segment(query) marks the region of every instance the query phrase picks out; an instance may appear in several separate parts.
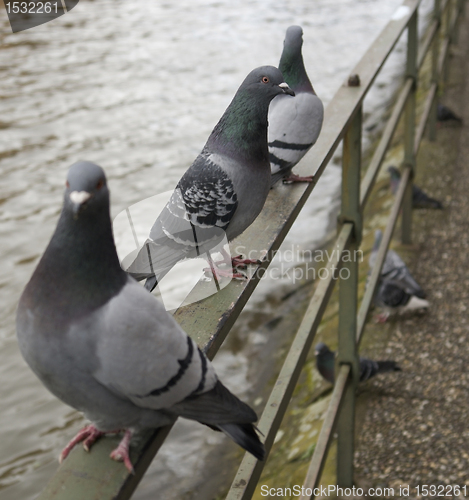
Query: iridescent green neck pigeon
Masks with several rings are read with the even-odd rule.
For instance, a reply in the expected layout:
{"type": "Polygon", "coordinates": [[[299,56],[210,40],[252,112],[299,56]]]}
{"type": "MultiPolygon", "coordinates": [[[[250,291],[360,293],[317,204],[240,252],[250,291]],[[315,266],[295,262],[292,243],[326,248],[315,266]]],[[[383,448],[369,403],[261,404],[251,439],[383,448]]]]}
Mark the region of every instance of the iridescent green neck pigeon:
{"type": "MultiPolygon", "coordinates": [[[[256,219],[263,207],[271,185],[267,140],[267,117],[269,105],[272,99],[279,94],[295,95],[284,81],[281,72],[273,66],[263,66],[252,71],[246,78],[208,139],[202,151],[180,180],[170,200],[159,216],[151,229],[149,237],[130,266],[126,270],[137,280],[147,279],[145,286],[150,292],[170,269],[181,260],[203,254],[217,245],[225,235],[229,242],[237,237],[256,219]]],[[[237,264],[245,264],[253,261],[237,259],[237,264]]]]}

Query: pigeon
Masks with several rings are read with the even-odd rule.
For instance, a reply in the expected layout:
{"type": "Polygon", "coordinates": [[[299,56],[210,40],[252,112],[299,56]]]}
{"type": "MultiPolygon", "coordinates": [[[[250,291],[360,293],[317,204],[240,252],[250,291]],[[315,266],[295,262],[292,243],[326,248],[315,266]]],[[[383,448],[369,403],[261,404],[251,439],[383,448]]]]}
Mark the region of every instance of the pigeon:
{"type": "Polygon", "coordinates": [[[109,207],[109,191],[103,169],[93,163],[82,161],[72,165],[68,173],[62,211],[53,236],[20,299],[17,314],[17,335],[22,355],[33,371],[50,391],[65,403],[84,413],[91,422],[66,447],[60,456],[63,460],[75,445],[82,441],[86,450],[104,433],[126,431],[122,440],[110,457],[123,462],[129,471],[133,470],[129,455],[129,446],[133,432],[172,424],[179,416],[197,421],[224,433],[259,459],[263,459],[265,452],[252,424],[258,419],[254,411],[230,392],[218,379],[211,362],[160,303],[121,268],[113,238],[109,207]]]}
{"type": "Polygon", "coordinates": [[[375,305],[383,309],[385,311],[376,317],[377,322],[385,323],[391,314],[404,314],[408,312],[421,311],[428,309],[430,305],[428,301],[406,291],[400,286],[391,281],[385,280],[380,280],[378,284],[374,299],[375,305]]]}
{"type": "Polygon", "coordinates": [[[316,142],[321,130],[324,112],[322,102],[316,94],[306,72],[301,52],[303,41],[302,37],[303,33],[301,26],[290,26],[287,30],[279,67],[286,81],[290,87],[295,92],[295,96],[281,95],[274,98],[270,106],[268,119],[269,123],[268,136],[269,152],[272,175],[272,186],[282,179],[286,182],[311,182],[313,177],[302,177],[292,174],[292,169],[316,142]]]}
{"type": "MultiPolygon", "coordinates": [[[[270,168],[267,141],[267,118],[269,103],[278,94],[295,94],[284,81],[281,72],[273,66],[264,66],[251,71],[238,90],[231,103],[209,137],[202,151],[180,180],[173,194],[151,229],[149,237],[132,263],[126,270],[138,281],[146,279],[145,288],[151,291],[170,269],[181,260],[203,254],[217,245],[225,235],[229,242],[237,237],[256,219],[263,207],[271,186],[270,168]]],[[[255,260],[235,258],[232,265],[244,265],[259,262],[255,260]]],[[[225,252],[225,260],[230,258],[225,252]]]]}
{"type": "Polygon", "coordinates": [[[437,108],[437,119],[439,122],[450,121],[455,121],[461,124],[462,124],[463,121],[461,117],[457,116],[450,108],[444,105],[438,103],[437,108]]]}
{"type": "MultiPolygon", "coordinates": [[[[381,270],[380,277],[374,299],[376,305],[385,309],[385,313],[378,316],[378,321],[385,322],[391,313],[396,313],[401,314],[408,311],[427,309],[430,305],[426,299],[426,294],[413,277],[401,257],[394,250],[389,249],[387,253],[381,270]]],[[[369,260],[370,274],[375,264],[378,251],[382,238],[382,232],[378,229],[375,233],[375,239],[369,260]]]]}
{"type": "MultiPolygon", "coordinates": [[[[412,186],[412,204],[413,208],[418,209],[424,208],[435,209],[443,209],[443,205],[440,201],[430,197],[420,188],[414,184],[412,186]]],[[[401,176],[399,170],[394,166],[387,167],[390,174],[390,178],[391,190],[395,195],[399,186],[401,176]]]]}
{"type": "MultiPolygon", "coordinates": [[[[381,280],[391,282],[398,286],[408,293],[423,299],[426,297],[426,294],[415,280],[402,259],[394,250],[390,249],[387,252],[381,271],[380,276],[381,280]]],[[[381,230],[375,230],[375,238],[369,260],[370,271],[373,269],[376,259],[378,251],[382,238],[382,234],[381,230]]]]}
{"type": "MultiPolygon", "coordinates": [[[[319,372],[325,380],[333,384],[335,380],[335,352],[330,350],[326,343],[320,342],[315,347],[316,365],[319,372]]],[[[360,376],[359,381],[363,382],[380,373],[395,371],[402,371],[395,361],[388,360],[380,361],[376,361],[363,357],[359,357],[360,371],[360,376]]]]}

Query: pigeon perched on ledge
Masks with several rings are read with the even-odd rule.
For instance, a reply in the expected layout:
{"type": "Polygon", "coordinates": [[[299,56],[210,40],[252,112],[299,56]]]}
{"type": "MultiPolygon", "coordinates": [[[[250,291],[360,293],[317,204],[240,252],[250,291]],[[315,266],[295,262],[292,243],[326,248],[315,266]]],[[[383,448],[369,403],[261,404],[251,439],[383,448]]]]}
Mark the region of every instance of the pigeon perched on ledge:
{"type": "Polygon", "coordinates": [[[295,93],[294,97],[286,95],[278,95],[270,104],[268,120],[269,121],[268,138],[272,178],[272,186],[282,178],[286,182],[312,182],[312,177],[301,177],[292,173],[292,169],[317,141],[322,126],[324,113],[322,101],[318,97],[315,92],[306,72],[302,56],[303,32],[301,26],[290,26],[287,30],[279,67],[287,83],[295,93]]]}
{"type": "MultiPolygon", "coordinates": [[[[316,366],[319,372],[325,380],[333,384],[335,380],[335,352],[330,350],[328,346],[325,343],[321,342],[315,346],[316,366]]],[[[375,361],[367,358],[359,357],[360,369],[360,376],[359,381],[362,382],[378,374],[393,371],[402,371],[395,361],[386,360],[382,361],[375,361]]]]}
{"type": "MultiPolygon", "coordinates": [[[[416,209],[422,209],[426,208],[433,209],[443,209],[443,205],[440,201],[430,197],[420,188],[414,184],[412,184],[412,207],[416,209]]],[[[394,166],[387,167],[390,174],[390,178],[391,190],[393,194],[396,194],[400,183],[401,175],[398,169],[394,166]]]]}
{"type": "MultiPolygon", "coordinates": [[[[394,250],[390,249],[387,252],[381,271],[380,276],[381,280],[390,282],[398,286],[408,293],[424,299],[427,295],[413,277],[401,257],[394,250]]],[[[382,230],[375,230],[375,238],[369,260],[370,273],[375,264],[377,255],[382,239],[382,230]]]]}
{"type": "Polygon", "coordinates": [[[91,421],[61,453],[62,460],[77,443],[82,441],[86,450],[104,433],[126,431],[122,440],[110,457],[124,462],[128,470],[133,471],[128,450],[132,434],[139,429],[156,428],[173,423],[179,416],[198,421],[216,430],[222,431],[260,460],[265,452],[252,424],[258,419],[254,411],[230,392],[218,379],[209,360],[160,303],[121,268],[113,238],[109,208],[109,192],[104,171],[98,166],[88,162],[79,162],[71,166],[68,174],[63,207],[56,229],[48,246],[21,297],[17,312],[17,333],[20,349],[27,363],[47,388],[62,401],[80,411],[91,421]]]}
{"type": "Polygon", "coordinates": [[[462,118],[457,115],[448,107],[444,105],[438,103],[437,108],[437,120],[440,122],[454,121],[460,124],[463,122],[462,118]]]}
{"type": "MultiPolygon", "coordinates": [[[[394,250],[389,249],[387,253],[381,270],[380,277],[374,297],[374,303],[379,307],[384,308],[384,313],[377,317],[379,322],[385,322],[391,314],[402,314],[409,311],[424,310],[430,308],[430,303],[425,299],[426,294],[413,277],[401,257],[394,250]]],[[[378,229],[375,233],[375,239],[369,260],[370,274],[375,264],[377,255],[382,238],[382,232],[378,229]]]]}
{"type": "MultiPolygon", "coordinates": [[[[269,105],[272,99],[279,94],[295,95],[285,82],[280,71],[273,66],[264,66],[251,71],[238,90],[231,103],[210,135],[202,151],[180,180],[170,200],[156,220],[145,243],[132,263],[126,271],[139,281],[146,279],[145,288],[151,291],[170,269],[179,261],[201,255],[216,247],[226,234],[228,242],[240,235],[257,218],[263,207],[271,186],[271,180],[267,141],[267,117],[269,105]]],[[[234,265],[250,264],[258,261],[236,259],[234,265]]],[[[222,274],[222,269],[213,270],[222,274]]]]}
{"type": "Polygon", "coordinates": [[[425,311],[430,307],[430,303],[426,300],[408,292],[400,286],[391,281],[385,280],[381,280],[378,284],[374,299],[375,305],[383,309],[383,313],[379,314],[376,319],[379,322],[385,322],[390,316],[395,314],[400,315],[410,312],[425,311]]]}

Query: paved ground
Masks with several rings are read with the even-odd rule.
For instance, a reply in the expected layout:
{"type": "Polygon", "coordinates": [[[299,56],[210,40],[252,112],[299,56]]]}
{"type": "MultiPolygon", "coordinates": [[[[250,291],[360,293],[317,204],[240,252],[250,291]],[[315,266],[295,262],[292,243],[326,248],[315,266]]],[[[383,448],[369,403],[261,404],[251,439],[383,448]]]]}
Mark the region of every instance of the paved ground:
{"type": "MultiPolygon", "coordinates": [[[[367,408],[359,435],[356,456],[356,480],[359,487],[390,486],[395,487],[395,496],[399,498],[399,485],[410,485],[409,498],[417,498],[416,485],[466,485],[466,496],[469,497],[469,273],[469,67],[466,63],[469,42],[469,15],[466,14],[457,47],[452,52],[449,81],[440,100],[463,116],[464,126],[445,125],[439,128],[436,143],[426,143],[419,158],[417,182],[428,192],[444,200],[445,212],[421,211],[414,214],[416,257],[410,267],[416,278],[428,292],[432,308],[427,315],[392,321],[390,341],[386,350],[386,357],[399,360],[404,372],[386,377],[378,377],[366,388],[360,390],[367,395],[367,408]]],[[[440,488],[436,493],[449,493],[453,496],[454,490],[440,488]]]]}

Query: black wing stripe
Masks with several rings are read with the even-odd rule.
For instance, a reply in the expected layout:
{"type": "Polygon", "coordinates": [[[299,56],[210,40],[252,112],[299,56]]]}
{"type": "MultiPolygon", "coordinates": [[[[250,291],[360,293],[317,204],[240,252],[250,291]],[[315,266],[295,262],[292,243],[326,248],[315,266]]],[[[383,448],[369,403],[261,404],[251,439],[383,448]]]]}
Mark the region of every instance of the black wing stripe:
{"type": "Polygon", "coordinates": [[[207,359],[200,349],[198,349],[199,355],[201,362],[202,374],[200,382],[196,389],[195,389],[191,395],[193,395],[203,391],[205,386],[206,375],[207,371],[207,359]]]}
{"type": "Polygon", "coordinates": [[[181,360],[178,360],[180,367],[177,373],[172,377],[170,379],[165,386],[153,390],[149,393],[143,396],[138,397],[144,398],[152,396],[158,396],[164,393],[169,391],[173,386],[175,386],[182,377],[191,363],[194,349],[192,340],[187,336],[188,348],[188,352],[185,358],[181,360]]]}
{"type": "Polygon", "coordinates": [[[283,142],[283,141],[276,140],[268,144],[269,148],[275,148],[284,149],[297,150],[301,151],[306,150],[312,147],[313,143],[303,144],[299,144],[283,142]]]}

